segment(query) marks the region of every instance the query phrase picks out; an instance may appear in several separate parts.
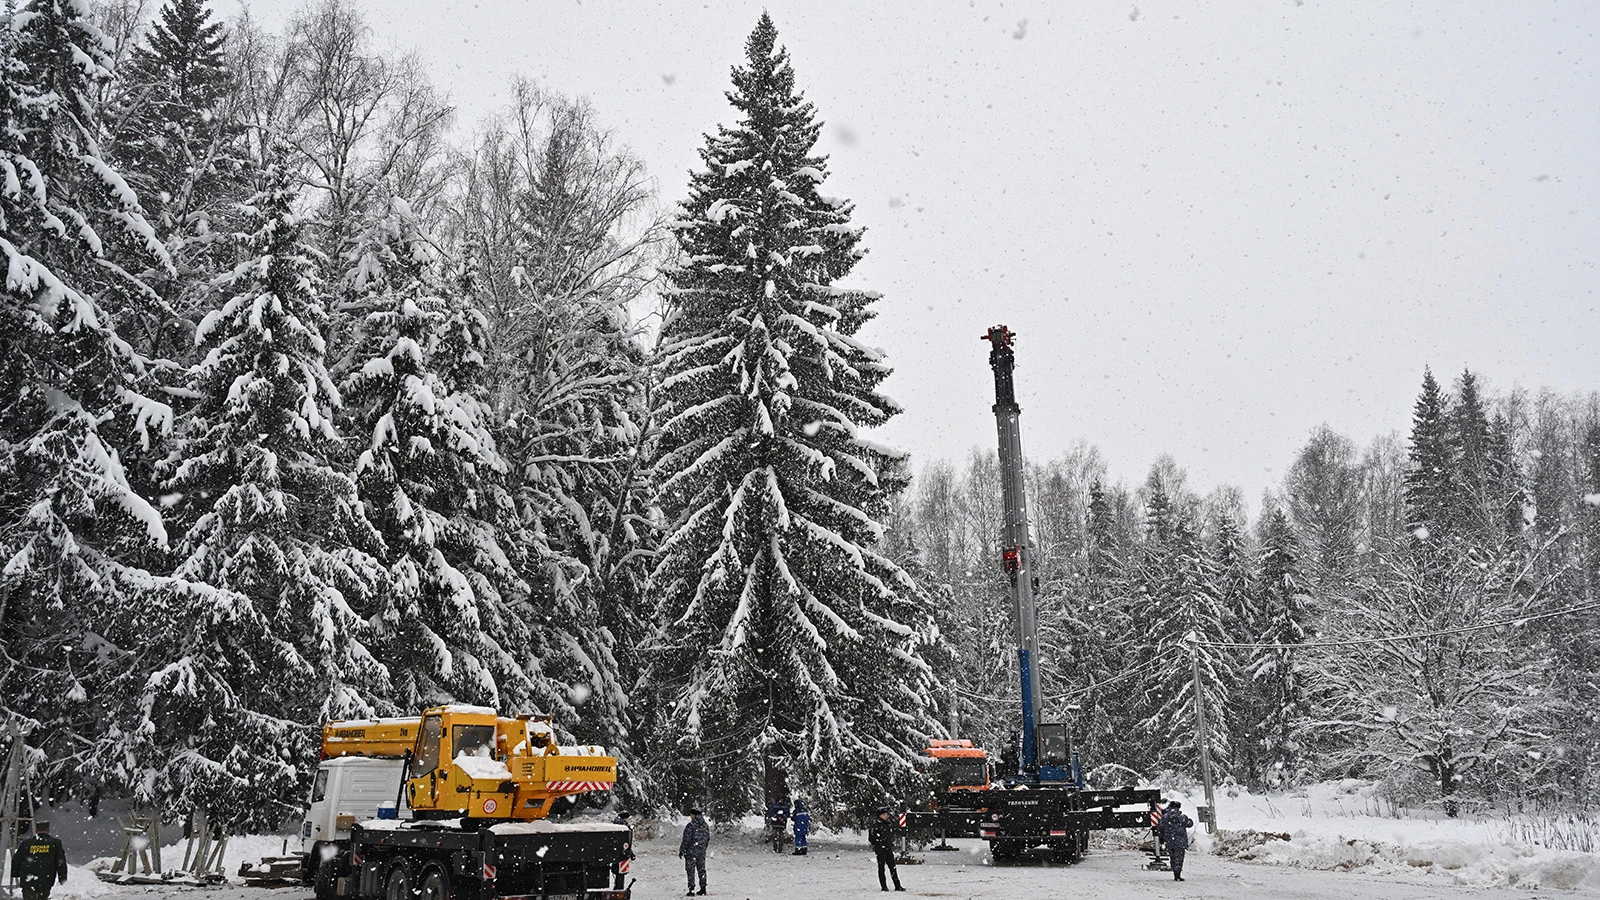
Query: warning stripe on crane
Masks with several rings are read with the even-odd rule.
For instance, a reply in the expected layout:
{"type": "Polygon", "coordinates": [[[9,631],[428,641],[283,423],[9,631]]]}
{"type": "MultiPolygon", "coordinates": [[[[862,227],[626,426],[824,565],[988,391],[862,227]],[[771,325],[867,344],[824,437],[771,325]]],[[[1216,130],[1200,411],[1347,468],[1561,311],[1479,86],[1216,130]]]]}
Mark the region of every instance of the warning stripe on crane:
{"type": "Polygon", "coordinates": [[[612,783],[588,781],[554,781],[547,784],[547,790],[554,792],[575,793],[611,790],[612,783]]]}
{"type": "Polygon", "coordinates": [[[901,812],[898,817],[898,826],[905,829],[907,821],[907,815],[905,812],[901,812]]]}
{"type": "Polygon", "coordinates": [[[1154,828],[1158,827],[1162,819],[1162,810],[1158,807],[1152,807],[1150,814],[1150,826],[1154,828]]]}

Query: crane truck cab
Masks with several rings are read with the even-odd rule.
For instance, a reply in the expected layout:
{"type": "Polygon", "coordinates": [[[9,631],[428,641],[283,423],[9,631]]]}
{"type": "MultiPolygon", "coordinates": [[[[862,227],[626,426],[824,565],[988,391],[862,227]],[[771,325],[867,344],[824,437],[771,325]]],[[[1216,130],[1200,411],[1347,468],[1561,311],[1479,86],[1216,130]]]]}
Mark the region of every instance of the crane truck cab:
{"type": "Polygon", "coordinates": [[[954,791],[988,790],[991,784],[991,770],[986,751],[973,745],[970,739],[932,739],[926,754],[932,760],[931,777],[937,794],[954,791]]]}

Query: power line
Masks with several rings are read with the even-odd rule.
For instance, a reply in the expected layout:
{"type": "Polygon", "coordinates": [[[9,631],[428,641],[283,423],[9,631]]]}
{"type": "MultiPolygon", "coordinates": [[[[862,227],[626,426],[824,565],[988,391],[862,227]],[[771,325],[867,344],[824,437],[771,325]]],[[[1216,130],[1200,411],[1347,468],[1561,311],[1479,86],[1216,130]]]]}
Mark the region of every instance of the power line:
{"type": "Polygon", "coordinates": [[[1089,695],[1106,687],[1145,673],[1145,668],[1135,668],[1110,678],[1073,691],[1066,692],[1046,702],[1057,702],[1066,701],[1089,695]]]}
{"type": "Polygon", "coordinates": [[[1600,601],[1555,611],[1527,615],[1499,621],[1419,633],[1328,641],[1297,643],[1259,643],[1195,641],[1194,644],[1203,647],[1227,649],[1314,649],[1395,642],[1453,635],[1509,626],[1518,626],[1534,621],[1553,618],[1600,609],[1600,601]]]}
{"type": "MultiPolygon", "coordinates": [[[[1131,678],[1144,672],[1142,668],[1135,668],[1110,678],[1073,691],[1066,692],[1056,696],[1043,698],[1044,702],[1048,703],[1065,701],[1088,695],[1098,690],[1131,678]]],[[[977,694],[953,685],[950,688],[968,698],[992,702],[1011,703],[1020,702],[1020,697],[1001,698],[977,694]]]]}
{"type": "Polygon", "coordinates": [[[1010,703],[1020,702],[1020,697],[1012,697],[1008,698],[994,697],[978,694],[968,691],[954,685],[950,685],[951,689],[967,698],[991,702],[1010,703]]]}

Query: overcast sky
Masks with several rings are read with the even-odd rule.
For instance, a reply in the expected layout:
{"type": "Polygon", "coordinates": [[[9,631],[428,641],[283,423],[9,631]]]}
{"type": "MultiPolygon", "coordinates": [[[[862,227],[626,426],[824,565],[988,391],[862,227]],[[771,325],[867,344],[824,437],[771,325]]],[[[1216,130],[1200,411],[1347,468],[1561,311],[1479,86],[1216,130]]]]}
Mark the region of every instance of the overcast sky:
{"type": "MultiPolygon", "coordinates": [[[[1328,0],[1204,3],[832,2],[531,2],[527,0],[364,0],[380,43],[421,52],[461,111],[461,130],[507,101],[509,77],[520,73],[587,98],[656,176],[664,203],[681,199],[704,132],[731,121],[728,74],[763,6],[771,10],[804,92],[828,124],[821,142],[833,170],[823,192],[855,199],[870,251],[851,281],[885,295],[866,339],[886,350],[897,371],[886,388],[907,410],[877,437],[925,460],[993,446],[992,390],[981,332],[1001,322],[1016,330],[1025,451],[1047,458],[1082,438],[1104,450],[1114,477],[1137,482],[1160,452],[1172,453],[1201,492],[1224,482],[1241,486],[1252,502],[1276,481],[1310,431],[1323,421],[1359,441],[1406,427],[1425,363],[1443,378],[1471,366],[1495,390],[1517,384],[1568,391],[1600,387],[1600,202],[1600,2],[1328,0]]],[[[301,0],[250,0],[263,25],[281,27],[301,0]]]]}

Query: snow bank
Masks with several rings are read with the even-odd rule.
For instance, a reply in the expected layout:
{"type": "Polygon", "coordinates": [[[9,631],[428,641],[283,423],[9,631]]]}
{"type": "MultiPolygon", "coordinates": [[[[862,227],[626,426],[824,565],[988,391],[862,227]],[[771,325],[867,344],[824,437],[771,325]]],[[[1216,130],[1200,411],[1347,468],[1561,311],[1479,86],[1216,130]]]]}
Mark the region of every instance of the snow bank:
{"type": "MultiPolygon", "coordinates": [[[[1397,809],[1382,799],[1374,783],[1349,779],[1315,785],[1287,794],[1257,795],[1232,787],[1217,797],[1219,834],[1212,836],[1195,829],[1199,848],[1226,858],[1284,867],[1385,876],[1431,876],[1465,886],[1576,890],[1600,890],[1600,854],[1551,848],[1512,838],[1505,817],[1446,817],[1435,811],[1397,809]]],[[[1203,798],[1172,791],[1191,815],[1203,798]]]]}
{"type": "Polygon", "coordinates": [[[1549,849],[1526,844],[1475,843],[1434,840],[1404,845],[1353,837],[1332,837],[1300,831],[1293,833],[1287,841],[1274,836],[1230,854],[1236,859],[1300,868],[1390,876],[1419,873],[1445,877],[1457,884],[1480,887],[1511,886],[1533,889],[1557,889],[1600,888],[1600,857],[1590,854],[1549,849]]]}

